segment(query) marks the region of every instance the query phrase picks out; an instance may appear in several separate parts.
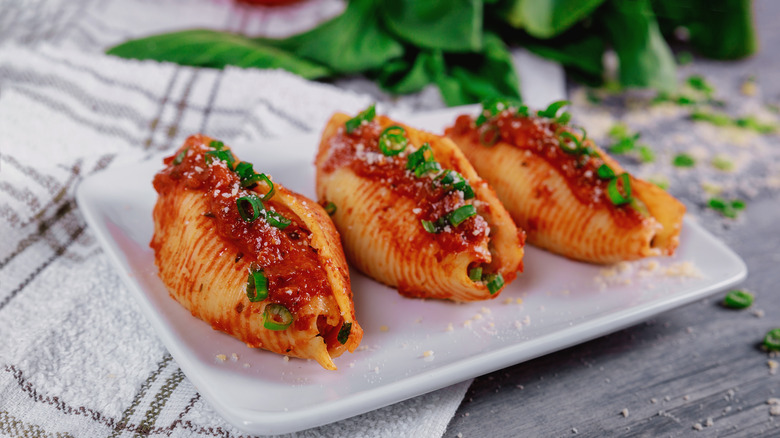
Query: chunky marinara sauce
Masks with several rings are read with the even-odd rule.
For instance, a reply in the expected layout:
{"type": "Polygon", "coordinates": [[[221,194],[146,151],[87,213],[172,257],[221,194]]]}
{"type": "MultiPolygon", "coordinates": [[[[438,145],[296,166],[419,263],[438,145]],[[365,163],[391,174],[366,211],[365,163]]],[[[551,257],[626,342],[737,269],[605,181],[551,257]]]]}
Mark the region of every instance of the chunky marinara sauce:
{"type": "MultiPolygon", "coordinates": [[[[608,181],[597,176],[597,169],[605,162],[601,158],[570,154],[561,149],[560,142],[556,134],[561,129],[572,131],[546,118],[533,116],[529,117],[515,115],[510,111],[502,111],[490,123],[497,127],[500,140],[542,158],[548,163],[563,177],[576,199],[585,205],[609,209],[616,223],[621,226],[630,227],[643,221],[642,215],[628,204],[616,207],[607,194],[608,181]]],[[[474,120],[470,115],[462,115],[457,118],[454,126],[447,131],[454,135],[467,136],[473,142],[480,144],[481,127],[476,127],[474,120]]]]}
{"type": "Polygon", "coordinates": [[[224,161],[214,159],[210,164],[206,164],[204,152],[214,149],[209,146],[211,139],[203,136],[191,136],[178,152],[164,160],[166,167],[154,177],[153,184],[160,196],[172,190],[183,189],[199,193],[205,199],[208,209],[200,213],[211,221],[213,230],[236,255],[234,261],[247,260],[263,272],[268,281],[268,297],[264,302],[283,304],[294,316],[297,310],[308,303],[313,296],[330,294],[330,286],[316,250],[310,244],[310,233],[298,216],[280,202],[275,201],[276,194],[263,203],[266,209],[272,209],[292,222],[282,230],[269,224],[262,215],[252,222],[243,221],[237,207],[237,199],[252,194],[262,197],[265,192],[241,188],[239,175],[229,169],[224,161]],[[187,147],[186,157],[178,164],[174,164],[175,157],[187,147]]]}
{"type": "MultiPolygon", "coordinates": [[[[462,192],[434,182],[437,172],[432,172],[416,177],[413,171],[407,170],[407,156],[422,145],[412,145],[410,140],[405,151],[395,156],[384,156],[378,145],[379,136],[385,127],[376,120],[363,124],[349,135],[343,126],[338,128],[338,132],[329,139],[330,153],[322,168],[327,173],[347,165],[357,176],[378,182],[389,188],[396,195],[413,200],[417,207],[412,211],[418,219],[434,222],[468,203],[464,200],[462,192]]],[[[478,214],[465,220],[456,227],[447,224],[439,233],[428,233],[444,250],[450,252],[481,245],[488,240],[489,227],[484,218],[478,214]]],[[[418,221],[420,229],[424,231],[422,224],[418,221]]]]}

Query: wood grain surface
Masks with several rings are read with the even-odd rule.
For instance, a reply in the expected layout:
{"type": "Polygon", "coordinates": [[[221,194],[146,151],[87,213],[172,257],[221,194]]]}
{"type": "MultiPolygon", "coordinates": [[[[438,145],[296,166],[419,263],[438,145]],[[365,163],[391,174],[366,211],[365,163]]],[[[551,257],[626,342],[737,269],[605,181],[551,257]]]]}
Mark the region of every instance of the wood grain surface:
{"type": "MultiPolygon", "coordinates": [[[[745,260],[749,270],[748,278],[741,286],[756,293],[756,301],[750,309],[730,311],[719,304],[726,292],[661,315],[647,322],[584,344],[477,378],[445,433],[445,437],[602,437],[606,436],[649,437],[717,436],[722,437],[780,437],[780,416],[771,415],[768,399],[780,396],[780,370],[774,375],[769,367],[770,356],[759,348],[766,331],[780,325],[780,197],[776,192],[752,201],[743,217],[732,223],[702,220],[703,225],[733,248],[745,260]]],[[[696,59],[695,66],[705,77],[739,81],[753,74],[758,78],[766,103],[780,103],[780,1],[766,0],[755,2],[756,18],[761,44],[761,53],[746,61],[723,63],[696,59]]],[[[780,136],[772,140],[780,149],[780,136]]]]}

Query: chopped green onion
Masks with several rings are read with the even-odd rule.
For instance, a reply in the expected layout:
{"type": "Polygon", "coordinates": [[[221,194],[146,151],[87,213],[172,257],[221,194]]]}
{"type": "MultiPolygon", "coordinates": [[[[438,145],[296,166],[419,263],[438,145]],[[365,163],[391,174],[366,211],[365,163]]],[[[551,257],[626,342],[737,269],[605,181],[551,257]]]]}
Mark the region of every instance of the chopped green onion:
{"type": "Polygon", "coordinates": [[[346,322],[342,324],[342,325],[337,336],[337,339],[340,344],[344,345],[347,341],[351,332],[352,323],[346,322]]]}
{"type": "Polygon", "coordinates": [[[325,206],[324,208],[327,214],[331,216],[337,211],[337,206],[332,202],[328,202],[325,206]]]}
{"type": "Polygon", "coordinates": [[[556,119],[558,111],[565,106],[570,105],[570,101],[562,100],[561,101],[557,101],[550,104],[545,110],[541,110],[537,112],[538,116],[547,118],[552,119],[556,119]]]}
{"type": "Polygon", "coordinates": [[[466,179],[459,173],[453,170],[445,169],[434,182],[434,184],[437,182],[443,186],[451,185],[453,189],[463,192],[464,198],[467,200],[475,197],[475,194],[472,188],[466,179]]]}
{"type": "Polygon", "coordinates": [[[178,165],[182,163],[190,147],[186,147],[181,151],[177,154],[173,161],[173,165],[178,165]]]}
{"type": "Polygon", "coordinates": [[[265,306],[263,314],[263,324],[266,329],[277,331],[284,330],[290,326],[293,321],[293,317],[290,311],[283,305],[276,303],[271,303],[265,306]]]}
{"type": "Polygon", "coordinates": [[[693,167],[695,164],[695,159],[691,156],[687,154],[682,153],[675,156],[673,160],[672,164],[677,167],[693,167]]]}
{"type": "Polygon", "coordinates": [[[265,181],[269,188],[269,190],[262,198],[263,201],[266,201],[270,199],[273,195],[275,191],[273,182],[270,179],[266,174],[262,173],[260,174],[259,175],[259,180],[265,181]]]}
{"type": "Polygon", "coordinates": [[[610,181],[607,187],[607,194],[613,204],[617,206],[623,205],[629,203],[631,200],[631,187],[630,178],[628,173],[623,173],[610,181]],[[622,185],[625,195],[620,191],[619,184],[622,185]]]}
{"type": "Polygon", "coordinates": [[[252,270],[249,274],[246,289],[247,296],[250,302],[257,302],[263,300],[268,297],[268,282],[263,270],[252,270]]]}
{"type": "Polygon", "coordinates": [[[471,268],[468,273],[469,279],[475,282],[483,280],[482,279],[482,274],[483,268],[481,267],[474,267],[476,268],[471,268]]]}
{"type": "Polygon", "coordinates": [[[735,166],[733,162],[726,157],[722,156],[715,156],[711,161],[712,166],[719,170],[726,172],[733,171],[735,166]]]}
{"type": "Polygon", "coordinates": [[[486,284],[489,292],[492,296],[499,291],[503,287],[505,283],[503,277],[499,272],[494,274],[488,274],[483,277],[483,280],[486,284]]]}
{"type": "Polygon", "coordinates": [[[501,138],[500,132],[500,128],[495,125],[487,125],[480,129],[480,133],[479,140],[482,145],[488,147],[494,146],[501,138]]]}
{"type": "Polygon", "coordinates": [[[408,139],[404,136],[405,128],[395,125],[384,129],[380,135],[378,142],[378,145],[384,156],[394,156],[399,154],[405,150],[408,144],[408,139]]]}
{"type": "Polygon", "coordinates": [[[727,201],[718,197],[712,198],[708,201],[708,206],[714,210],[717,211],[726,217],[734,219],[738,216],[738,212],[746,208],[746,204],[744,201],[736,199],[737,200],[727,201]]]}
{"type": "Polygon", "coordinates": [[[477,214],[476,208],[472,205],[464,205],[451,212],[447,216],[448,221],[451,225],[456,227],[464,221],[469,218],[477,214]]]}
{"type": "Polygon", "coordinates": [[[430,147],[428,143],[424,143],[421,147],[407,156],[407,170],[414,171],[421,163],[434,161],[433,152],[430,147]],[[425,152],[430,152],[430,156],[426,157],[425,152]]]}
{"type": "Polygon", "coordinates": [[[687,78],[687,82],[689,86],[694,89],[702,92],[709,97],[715,93],[715,89],[703,76],[699,75],[693,75],[687,78]]]}
{"type": "Polygon", "coordinates": [[[580,155],[582,148],[582,144],[579,138],[574,134],[568,131],[563,130],[558,134],[559,144],[561,149],[568,154],[580,155]],[[567,139],[570,143],[574,143],[574,147],[567,146],[567,139]]]}
{"type": "Polygon", "coordinates": [[[691,113],[691,120],[708,122],[717,126],[729,126],[732,122],[729,116],[725,114],[718,114],[710,112],[697,110],[691,113]]]}
{"type": "Polygon", "coordinates": [[[656,175],[648,178],[648,181],[655,185],[664,190],[668,190],[670,183],[669,181],[665,176],[661,175],[656,175]]]}
{"type": "Polygon", "coordinates": [[[629,129],[627,125],[623,123],[617,123],[611,127],[608,133],[609,136],[615,139],[622,139],[631,136],[629,129]]]}
{"type": "Polygon", "coordinates": [[[731,290],[725,297],[723,303],[725,307],[736,309],[743,309],[749,307],[754,302],[754,297],[751,293],[744,290],[731,290]]]}
{"type": "Polygon", "coordinates": [[[286,218],[280,214],[274,211],[268,210],[266,212],[266,221],[271,225],[277,228],[282,230],[291,224],[291,220],[286,218]]]}
{"type": "Polygon", "coordinates": [[[248,196],[241,197],[236,200],[239,213],[245,222],[252,222],[257,219],[264,210],[263,204],[260,198],[255,195],[250,195],[248,196]],[[246,210],[251,208],[251,211],[246,210]]]}
{"type": "Polygon", "coordinates": [[[608,180],[614,178],[616,176],[613,170],[605,163],[604,162],[597,170],[597,174],[599,178],[608,180]]]}
{"type": "Polygon", "coordinates": [[[233,170],[233,163],[235,162],[235,158],[229,150],[212,150],[205,153],[204,159],[207,165],[211,164],[215,159],[220,160],[226,162],[229,169],[233,170]]]}
{"type": "Polygon", "coordinates": [[[494,98],[486,100],[482,103],[483,109],[475,121],[475,124],[478,128],[505,110],[512,108],[518,108],[517,114],[527,116],[528,114],[528,106],[522,105],[519,101],[503,98],[494,98]]]}
{"type": "Polygon", "coordinates": [[[651,148],[646,145],[641,145],[638,150],[639,154],[640,160],[645,163],[650,163],[655,161],[655,153],[651,148]]]}
{"type": "Polygon", "coordinates": [[[434,222],[426,220],[421,220],[424,229],[429,233],[436,234],[440,232],[440,231],[434,222]]]}
{"type": "Polygon", "coordinates": [[[370,122],[374,119],[376,114],[375,109],[375,104],[372,104],[366,109],[361,112],[355,117],[348,120],[345,124],[347,134],[350,134],[354,131],[365,122],[370,122]]]}
{"type": "Polygon", "coordinates": [[[216,140],[212,140],[209,145],[211,147],[217,150],[221,150],[224,146],[224,144],[222,141],[216,140]]]}
{"type": "Polygon", "coordinates": [[[776,351],[780,350],[780,328],[776,328],[769,331],[764,337],[763,344],[768,350],[772,351],[776,351]]]}
{"type": "Polygon", "coordinates": [[[623,137],[617,142],[609,147],[609,152],[616,154],[625,154],[634,151],[636,148],[636,141],[640,138],[641,134],[636,132],[635,134],[628,136],[623,137]]]}
{"type": "Polygon", "coordinates": [[[555,122],[561,125],[565,125],[566,124],[570,121],[572,116],[569,112],[563,112],[562,114],[555,119],[555,122]]]}
{"type": "Polygon", "coordinates": [[[414,170],[415,177],[420,177],[427,173],[441,170],[441,166],[438,162],[432,161],[426,161],[417,166],[414,170]]]}

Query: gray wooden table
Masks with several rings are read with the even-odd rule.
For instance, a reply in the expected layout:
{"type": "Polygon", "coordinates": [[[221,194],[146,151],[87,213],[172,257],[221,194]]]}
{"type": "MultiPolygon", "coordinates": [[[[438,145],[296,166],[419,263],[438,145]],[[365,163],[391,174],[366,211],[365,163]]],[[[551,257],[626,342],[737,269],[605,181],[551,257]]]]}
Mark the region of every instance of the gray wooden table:
{"type": "MultiPolygon", "coordinates": [[[[659,436],[780,436],[780,416],[771,416],[768,399],[780,396],[780,372],[772,375],[768,363],[770,356],[759,348],[765,332],[780,325],[780,194],[765,194],[751,202],[743,219],[725,227],[721,221],[702,221],[705,227],[720,237],[743,258],[749,268],[749,276],[742,286],[757,293],[752,310],[734,311],[719,306],[723,293],[661,315],[640,325],[549,355],[477,378],[450,424],[444,437],[464,437],[659,436]]],[[[707,77],[758,77],[765,97],[770,101],[780,102],[780,1],[756,1],[756,16],[762,49],[756,57],[736,63],[701,62],[707,77]]]]}

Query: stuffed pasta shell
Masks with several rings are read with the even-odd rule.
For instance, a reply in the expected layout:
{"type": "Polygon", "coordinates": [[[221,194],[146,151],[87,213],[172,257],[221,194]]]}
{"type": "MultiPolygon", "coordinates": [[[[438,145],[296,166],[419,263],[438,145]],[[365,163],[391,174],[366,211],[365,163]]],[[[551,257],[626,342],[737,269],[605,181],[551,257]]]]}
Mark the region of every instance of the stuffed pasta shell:
{"type": "Polygon", "coordinates": [[[491,188],[477,174],[454,144],[446,138],[414,129],[383,116],[376,116],[371,107],[354,118],[341,114],[334,115],[324,129],[316,162],[317,193],[321,203],[333,207],[333,220],[341,234],[347,256],[353,266],[374,279],[395,288],[404,296],[470,301],[495,298],[509,281],[513,280],[522,268],[524,234],[519,231],[491,188]]]}
{"type": "Polygon", "coordinates": [[[347,350],[354,351],[362,337],[362,330],[355,318],[348,270],[338,234],[324,210],[313,201],[287,190],[264,174],[257,174],[250,163],[238,161],[223,143],[201,135],[189,137],[177,152],[164,160],[165,168],[154,177],[153,185],[159,195],[153,211],[154,234],[151,242],[159,275],[172,297],[199,319],[253,347],[291,356],[315,360],[326,369],[337,369],[332,359],[347,350]]]}
{"type": "Polygon", "coordinates": [[[567,102],[556,102],[545,110],[532,115],[526,106],[496,100],[485,105],[482,113],[476,118],[466,115],[459,116],[454,125],[446,130],[446,135],[456,143],[480,175],[490,183],[517,224],[527,232],[529,243],[571,258],[596,263],[609,263],[646,257],[673,254],[679,242],[679,234],[685,209],[684,205],[660,188],[630,175],[614,160],[587,138],[585,130],[568,124],[569,113],[558,113],[567,102]]]}

